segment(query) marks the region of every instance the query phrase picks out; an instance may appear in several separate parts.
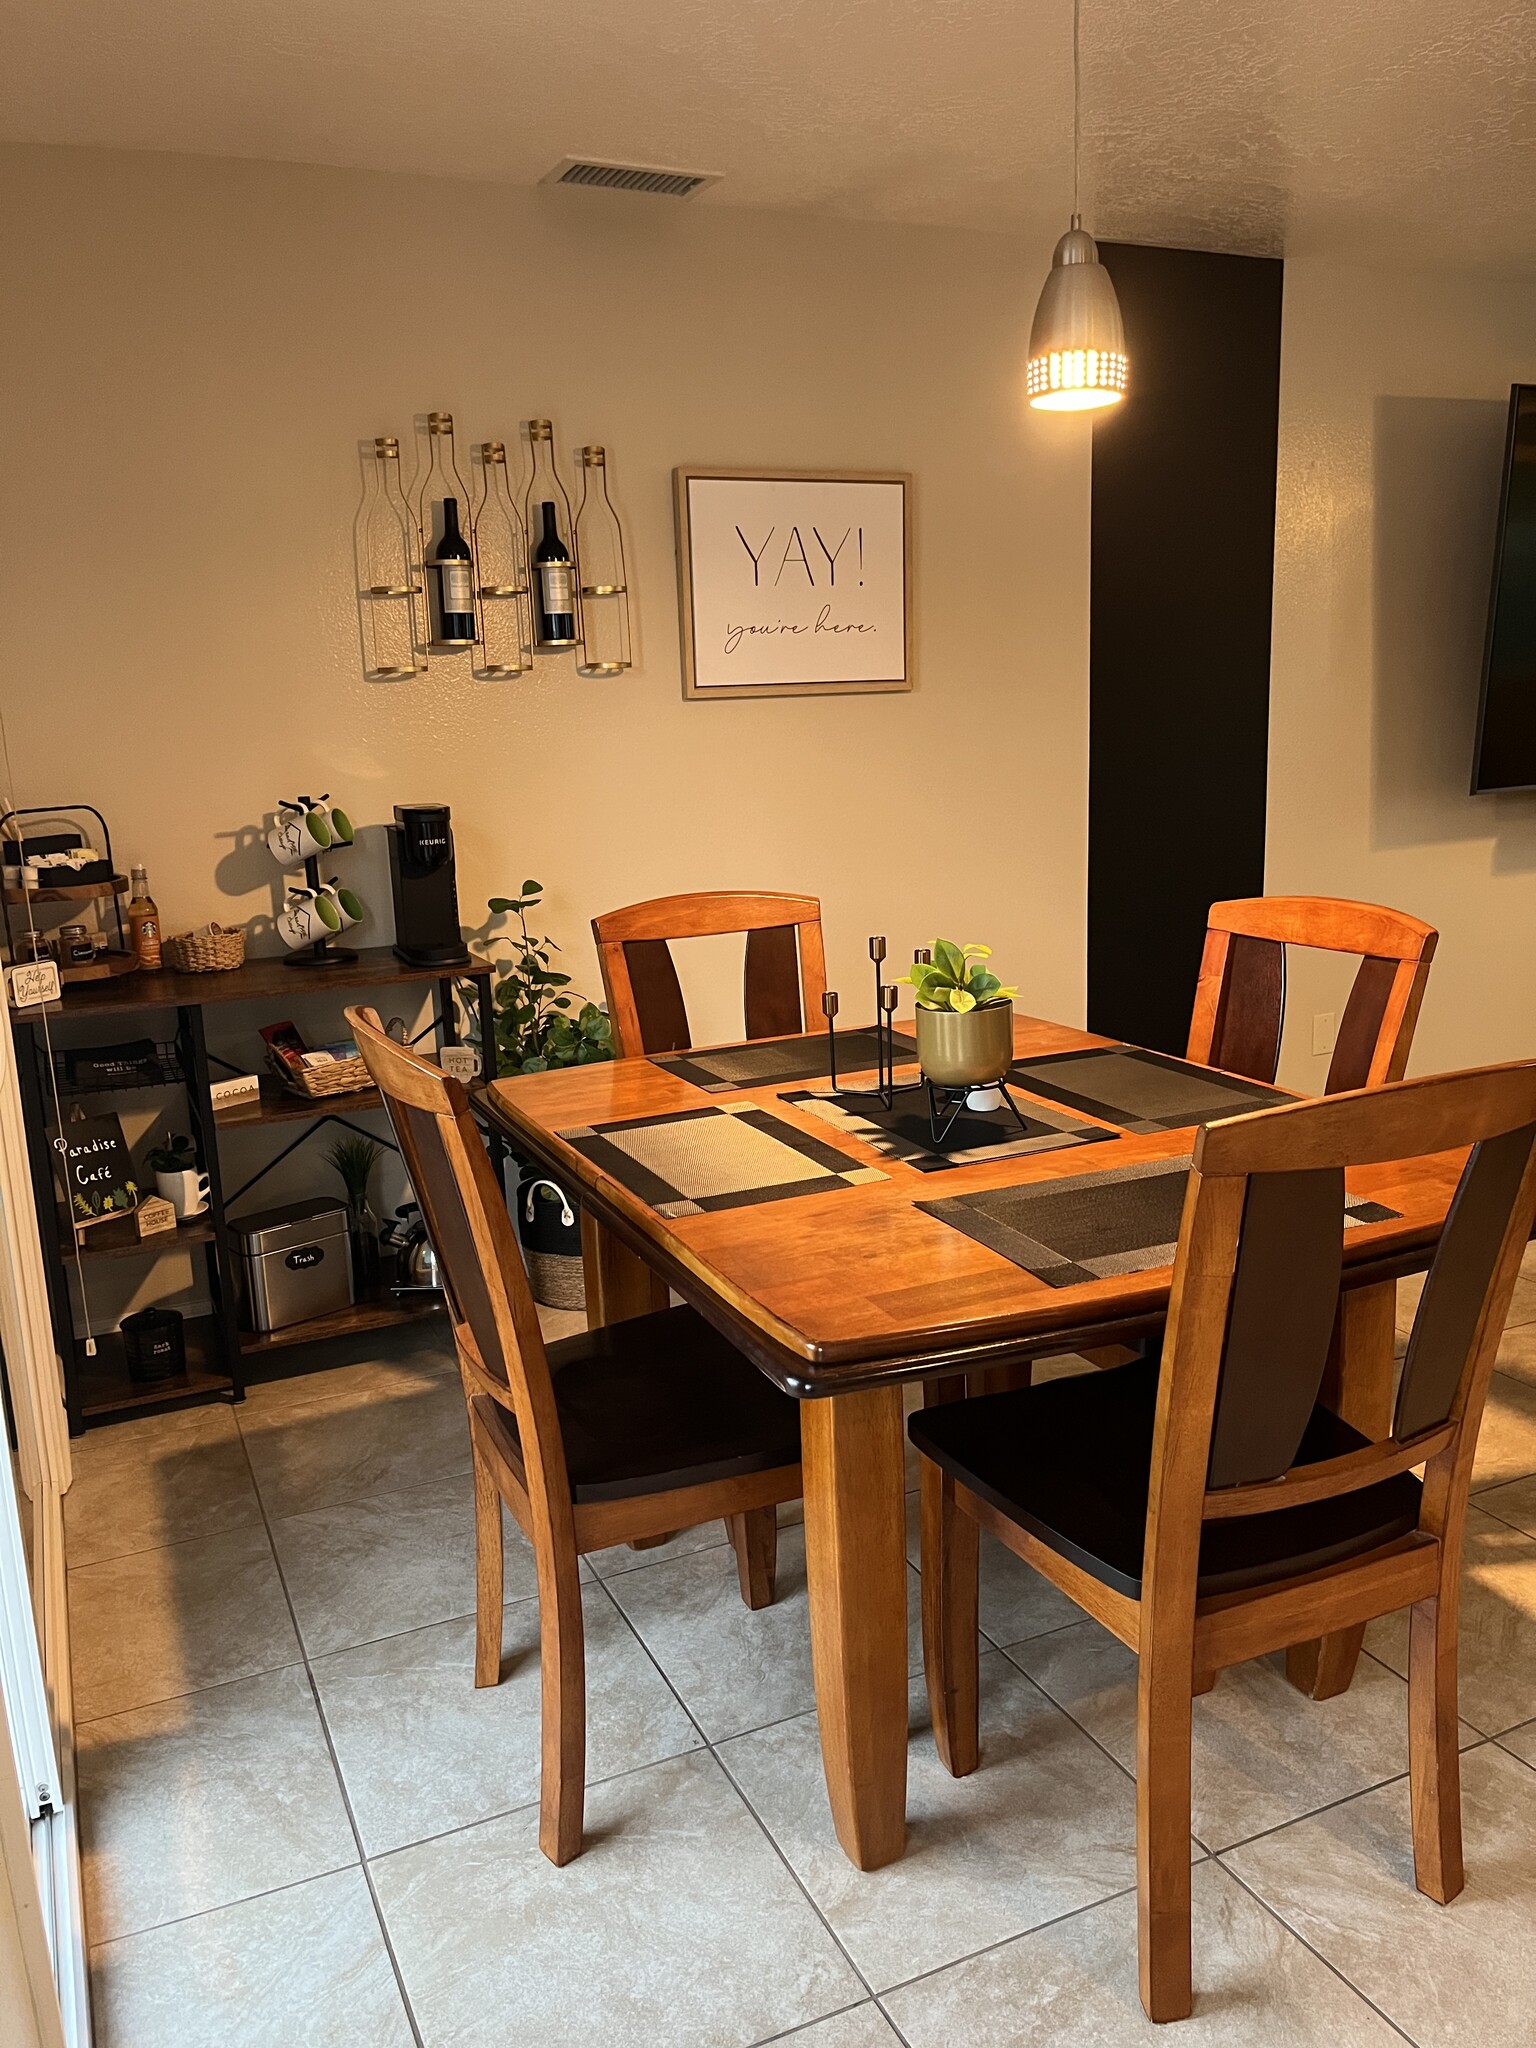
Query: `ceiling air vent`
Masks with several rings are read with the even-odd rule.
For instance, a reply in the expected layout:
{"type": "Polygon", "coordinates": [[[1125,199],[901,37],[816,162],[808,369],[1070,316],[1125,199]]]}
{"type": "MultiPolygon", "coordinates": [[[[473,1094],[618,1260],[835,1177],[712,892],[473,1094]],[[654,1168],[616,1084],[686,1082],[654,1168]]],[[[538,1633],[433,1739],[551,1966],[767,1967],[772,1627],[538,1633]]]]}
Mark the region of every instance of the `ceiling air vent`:
{"type": "Polygon", "coordinates": [[[567,157],[545,176],[542,183],[581,186],[681,198],[689,197],[703,187],[717,182],[720,174],[709,174],[647,166],[617,164],[567,157]]]}

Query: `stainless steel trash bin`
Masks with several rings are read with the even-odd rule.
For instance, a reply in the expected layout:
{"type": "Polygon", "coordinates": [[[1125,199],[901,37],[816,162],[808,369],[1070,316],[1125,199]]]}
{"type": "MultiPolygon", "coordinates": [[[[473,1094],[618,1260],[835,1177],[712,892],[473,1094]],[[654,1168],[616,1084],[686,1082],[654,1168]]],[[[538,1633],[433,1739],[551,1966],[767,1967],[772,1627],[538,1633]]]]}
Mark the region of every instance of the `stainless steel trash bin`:
{"type": "Polygon", "coordinates": [[[250,1320],[255,1331],[271,1332],[348,1307],[355,1299],[346,1207],[325,1198],[292,1203],[230,1221],[242,1264],[250,1320]]]}

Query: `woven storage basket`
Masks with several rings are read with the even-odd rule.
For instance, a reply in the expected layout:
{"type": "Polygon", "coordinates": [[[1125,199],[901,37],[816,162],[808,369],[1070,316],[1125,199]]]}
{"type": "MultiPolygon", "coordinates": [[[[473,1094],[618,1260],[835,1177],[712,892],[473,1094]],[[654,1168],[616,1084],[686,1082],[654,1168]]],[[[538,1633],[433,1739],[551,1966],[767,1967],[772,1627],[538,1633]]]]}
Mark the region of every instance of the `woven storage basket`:
{"type": "Polygon", "coordinates": [[[532,1294],[536,1302],[559,1309],[580,1310],[586,1306],[583,1260],[578,1256],[531,1250],[526,1256],[532,1294]]]}
{"type": "Polygon", "coordinates": [[[244,965],[246,936],[243,929],[229,929],[213,926],[207,932],[187,933],[166,937],[163,941],[163,956],[172,970],[181,973],[217,972],[234,970],[244,965]]]}
{"type": "Polygon", "coordinates": [[[311,1099],[357,1092],[372,1086],[365,1062],[359,1057],[292,1070],[274,1060],[274,1068],[289,1091],[311,1099]]]}

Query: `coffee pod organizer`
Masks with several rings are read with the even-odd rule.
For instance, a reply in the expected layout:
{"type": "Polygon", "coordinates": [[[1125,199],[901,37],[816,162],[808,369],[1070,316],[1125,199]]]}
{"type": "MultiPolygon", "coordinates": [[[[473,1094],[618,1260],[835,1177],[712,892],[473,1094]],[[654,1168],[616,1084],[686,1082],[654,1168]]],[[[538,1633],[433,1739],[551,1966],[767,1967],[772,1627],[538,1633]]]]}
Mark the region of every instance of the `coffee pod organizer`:
{"type": "Polygon", "coordinates": [[[441,409],[419,417],[416,466],[410,484],[403,483],[400,437],[382,434],[363,444],[364,489],[354,531],[363,673],[368,681],[400,681],[428,673],[433,658],[467,653],[479,680],[513,680],[532,672],[536,656],[574,650],[578,672],[589,677],[615,677],[633,666],[633,631],[624,526],[609,494],[607,449],[590,443],[580,449],[580,494],[573,512],[550,419],[534,417],[524,423],[515,478],[504,439],[477,442],[468,483],[459,459],[454,415],[441,409]],[[556,529],[571,558],[575,588],[575,628],[572,638],[539,639],[535,554],[544,502],[554,504],[556,529]],[[438,637],[441,611],[434,601],[437,546],[442,534],[444,500],[457,503],[461,533],[470,551],[473,633],[465,639],[438,637]]]}
{"type": "Polygon", "coordinates": [[[275,922],[278,933],[288,950],[288,966],[319,967],[357,961],[358,953],[335,943],[335,935],[364,921],[367,912],[361,900],[334,877],[322,881],[320,860],[355,842],[355,828],[349,815],[325,795],[282,800],[266,842],[278,865],[288,872],[301,865],[306,879],[302,885],[285,878],[285,900],[275,922]]]}
{"type": "Polygon", "coordinates": [[[70,804],[58,807],[33,807],[0,811],[0,905],[7,957],[14,964],[37,958],[56,959],[62,984],[99,980],[137,972],[139,962],[131,949],[122,907],[131,887],[129,877],[117,871],[109,829],[102,814],[90,804],[70,804]],[[45,934],[38,925],[61,919],[56,931],[45,934]]]}

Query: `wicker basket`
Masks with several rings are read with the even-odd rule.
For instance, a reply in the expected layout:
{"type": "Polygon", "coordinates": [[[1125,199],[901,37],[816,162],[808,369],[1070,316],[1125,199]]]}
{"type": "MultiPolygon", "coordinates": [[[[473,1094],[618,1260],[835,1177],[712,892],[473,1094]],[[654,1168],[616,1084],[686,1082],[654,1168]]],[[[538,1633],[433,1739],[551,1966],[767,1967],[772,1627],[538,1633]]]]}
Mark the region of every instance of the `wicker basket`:
{"type": "Polygon", "coordinates": [[[175,973],[221,972],[237,969],[244,965],[246,936],[244,929],[227,929],[212,924],[206,932],[186,933],[164,937],[162,950],[166,963],[175,973]]]}
{"type": "Polygon", "coordinates": [[[274,1070],[290,1091],[311,1099],[358,1092],[372,1085],[365,1062],[359,1057],[293,1069],[274,1059],[274,1070]]]}

